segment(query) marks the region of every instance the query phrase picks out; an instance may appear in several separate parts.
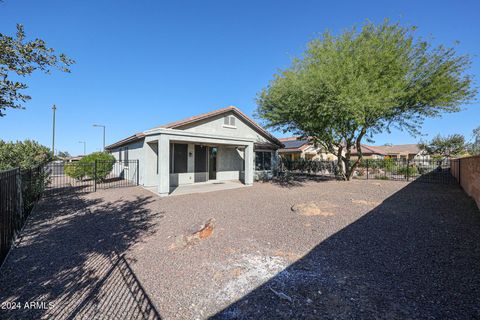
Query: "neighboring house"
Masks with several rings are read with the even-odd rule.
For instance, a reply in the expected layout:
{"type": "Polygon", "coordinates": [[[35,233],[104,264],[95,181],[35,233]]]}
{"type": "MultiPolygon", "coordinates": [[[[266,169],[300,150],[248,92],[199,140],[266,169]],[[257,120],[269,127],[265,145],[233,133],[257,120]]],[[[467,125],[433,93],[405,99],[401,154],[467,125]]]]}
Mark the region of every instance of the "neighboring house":
{"type": "MultiPolygon", "coordinates": [[[[394,145],[374,146],[362,145],[362,153],[364,159],[382,159],[386,158],[401,159],[415,160],[416,161],[429,160],[430,157],[425,151],[420,149],[417,144],[403,144],[399,145],[394,145]]],[[[355,148],[352,151],[352,157],[358,157],[358,153],[355,148]]]]}
{"type": "Polygon", "coordinates": [[[279,140],[284,144],[283,148],[278,150],[279,155],[282,157],[293,161],[294,160],[304,159],[309,160],[327,160],[331,161],[336,159],[336,156],[326,151],[322,148],[314,145],[306,139],[301,139],[297,137],[291,137],[287,138],[280,138],[279,140]]]}
{"type": "Polygon", "coordinates": [[[256,175],[271,175],[274,167],[278,149],[283,147],[282,143],[238,109],[232,106],[151,129],[131,136],[106,147],[108,151],[114,155],[116,159],[128,163],[128,160],[138,160],[139,166],[139,173],[127,172],[126,175],[138,174],[139,184],[148,187],[155,187],[160,195],[164,196],[169,194],[171,188],[181,185],[210,181],[240,180],[246,185],[251,185],[256,175]]]}

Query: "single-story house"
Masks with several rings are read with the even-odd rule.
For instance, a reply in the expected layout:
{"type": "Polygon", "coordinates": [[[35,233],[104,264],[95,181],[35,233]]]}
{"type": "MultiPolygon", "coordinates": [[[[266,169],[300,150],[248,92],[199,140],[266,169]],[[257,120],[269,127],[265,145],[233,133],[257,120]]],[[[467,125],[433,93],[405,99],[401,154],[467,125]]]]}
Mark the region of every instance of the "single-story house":
{"type": "Polygon", "coordinates": [[[284,144],[284,147],[278,150],[279,155],[284,158],[294,161],[295,160],[303,159],[308,160],[326,160],[331,161],[336,159],[335,155],[326,151],[321,146],[316,146],[307,139],[303,139],[298,137],[290,137],[286,138],[282,138],[278,139],[284,144]]]}
{"type": "Polygon", "coordinates": [[[212,181],[240,180],[246,185],[252,185],[255,176],[264,175],[271,175],[276,164],[277,150],[284,146],[280,141],[235,107],[232,106],[181,120],[138,133],[105,147],[118,160],[138,160],[139,166],[138,173],[138,183],[146,187],[154,187],[161,196],[168,195],[171,189],[181,185],[212,181]]]}
{"type": "MultiPolygon", "coordinates": [[[[388,144],[389,145],[378,146],[374,146],[362,145],[362,153],[364,159],[382,159],[386,158],[401,159],[416,161],[429,160],[430,156],[423,150],[421,150],[417,144],[402,144],[398,145],[388,144]]],[[[352,151],[352,157],[358,157],[358,153],[355,148],[352,151]]]]}

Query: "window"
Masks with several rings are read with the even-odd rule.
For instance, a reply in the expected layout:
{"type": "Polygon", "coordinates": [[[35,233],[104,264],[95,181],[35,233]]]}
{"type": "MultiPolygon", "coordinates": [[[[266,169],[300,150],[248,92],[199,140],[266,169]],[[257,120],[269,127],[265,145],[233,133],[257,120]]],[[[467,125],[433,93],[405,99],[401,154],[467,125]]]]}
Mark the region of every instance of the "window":
{"type": "Polygon", "coordinates": [[[271,152],[269,151],[256,151],[255,154],[255,170],[271,170],[271,152]]]}
{"type": "Polygon", "coordinates": [[[124,148],[120,148],[119,151],[119,160],[118,158],[119,162],[122,162],[122,149],[124,148]]]}
{"type": "Polygon", "coordinates": [[[124,150],[124,166],[128,166],[129,164],[129,158],[128,147],[125,147],[124,150]]]}
{"type": "Polygon", "coordinates": [[[233,116],[225,116],[224,119],[224,126],[231,127],[235,127],[235,117],[233,116]]]}
{"type": "Polygon", "coordinates": [[[188,146],[187,144],[181,144],[174,143],[170,144],[170,173],[186,173],[187,171],[188,146]]]}

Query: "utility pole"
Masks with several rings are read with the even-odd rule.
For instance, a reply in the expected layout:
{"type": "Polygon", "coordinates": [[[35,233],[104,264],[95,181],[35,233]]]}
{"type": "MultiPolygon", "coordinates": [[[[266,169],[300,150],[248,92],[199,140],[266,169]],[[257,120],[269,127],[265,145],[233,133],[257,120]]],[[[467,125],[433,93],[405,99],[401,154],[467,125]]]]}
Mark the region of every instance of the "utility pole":
{"type": "Polygon", "coordinates": [[[55,103],[52,107],[53,114],[53,118],[52,135],[52,155],[55,156],[55,127],[56,117],[55,119],[56,113],[56,109],[55,103]]]}
{"type": "Polygon", "coordinates": [[[93,124],[93,127],[102,127],[103,129],[103,151],[105,151],[105,130],[106,126],[104,125],[97,124],[93,124]]]}
{"type": "Polygon", "coordinates": [[[86,141],[79,141],[79,143],[83,143],[84,150],[83,154],[85,157],[86,153],[86,141]]]}

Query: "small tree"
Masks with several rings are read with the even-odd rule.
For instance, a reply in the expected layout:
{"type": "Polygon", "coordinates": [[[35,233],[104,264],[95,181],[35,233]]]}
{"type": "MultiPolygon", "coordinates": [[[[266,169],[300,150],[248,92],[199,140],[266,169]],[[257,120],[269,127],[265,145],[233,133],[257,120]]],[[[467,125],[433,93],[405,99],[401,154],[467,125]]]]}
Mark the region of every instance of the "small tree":
{"type": "Polygon", "coordinates": [[[479,155],[480,153],[480,126],[473,130],[473,140],[468,146],[468,152],[473,155],[479,155]]]}
{"type": "Polygon", "coordinates": [[[466,145],[464,136],[460,134],[454,134],[449,136],[443,137],[440,135],[435,136],[431,141],[427,142],[421,142],[419,145],[420,149],[425,150],[427,154],[431,155],[435,158],[442,159],[448,157],[453,157],[461,155],[466,153],[466,145]]]}
{"type": "Polygon", "coordinates": [[[49,48],[43,40],[37,39],[30,41],[25,40],[26,36],[22,25],[17,23],[17,31],[14,37],[0,33],[0,117],[5,116],[5,110],[8,108],[24,108],[21,104],[32,98],[19,91],[29,88],[26,84],[9,78],[11,72],[18,79],[32,74],[34,71],[39,70],[48,73],[54,68],[58,69],[65,72],[70,72],[68,67],[75,62],[63,54],[56,55],[53,48],[49,48]]]}
{"type": "Polygon", "coordinates": [[[278,73],[266,88],[259,93],[257,114],[266,121],[267,126],[308,138],[336,155],[343,164],[339,169],[340,176],[346,180],[350,179],[358,163],[363,158],[361,144],[363,140],[371,141],[374,134],[388,131],[392,126],[407,130],[411,135],[416,135],[424,118],[438,116],[445,112],[458,112],[461,104],[469,102],[476,95],[476,89],[472,87],[472,78],[464,73],[470,64],[469,56],[457,55],[454,49],[442,46],[433,47],[426,41],[414,37],[415,28],[405,28],[387,21],[381,24],[366,23],[358,33],[355,28],[336,37],[327,32],[320,38],[310,42],[302,58],[295,59],[290,67],[278,73]],[[359,154],[359,158],[351,162],[351,153],[354,146],[359,154]]]}
{"type": "Polygon", "coordinates": [[[67,151],[59,151],[57,155],[58,158],[69,158],[71,156],[69,152],[67,151]]]}

